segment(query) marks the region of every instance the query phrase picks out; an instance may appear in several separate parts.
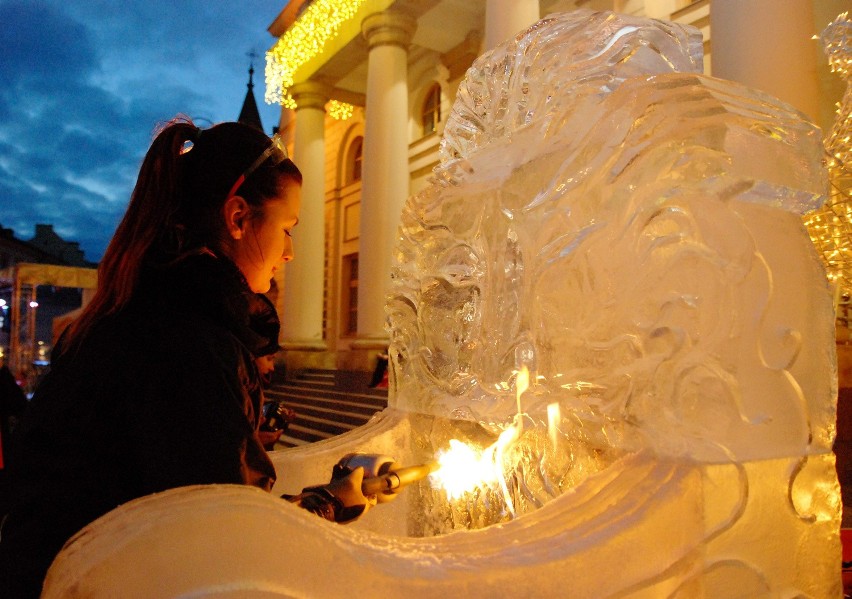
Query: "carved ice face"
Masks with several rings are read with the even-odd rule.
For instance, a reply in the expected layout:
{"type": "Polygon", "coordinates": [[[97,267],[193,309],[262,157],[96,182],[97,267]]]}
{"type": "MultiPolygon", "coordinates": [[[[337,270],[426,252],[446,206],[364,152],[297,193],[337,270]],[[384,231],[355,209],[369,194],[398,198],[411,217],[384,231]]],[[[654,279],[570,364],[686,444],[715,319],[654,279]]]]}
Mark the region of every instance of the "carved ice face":
{"type": "Polygon", "coordinates": [[[412,411],[505,424],[515,415],[514,372],[524,363],[538,376],[521,409],[542,423],[547,404],[556,403],[600,442],[627,449],[650,446],[661,453],[714,459],[800,455],[814,434],[825,444],[831,419],[817,406],[831,400],[830,376],[813,376],[811,358],[830,343],[833,317],[824,277],[797,213],[817,204],[825,182],[818,131],[786,105],[735,84],[695,75],[669,72],[621,79],[635,70],[689,62],[690,35],[674,28],[635,27],[627,17],[604,18],[606,38],[592,41],[588,34],[557,37],[552,30],[575,28],[576,12],[555,19],[518,53],[509,48],[470,70],[445,132],[445,157],[431,188],[410,199],[403,214],[391,316],[398,405],[412,411]],[[509,55],[516,63],[507,83],[495,76],[509,55]],[[667,60],[636,59],[630,48],[645,52],[652,48],[667,60]],[[578,93],[553,99],[552,88],[568,86],[578,93]],[[517,79],[541,71],[547,74],[535,85],[517,79]],[[552,56],[578,57],[578,63],[555,65],[552,56]],[[602,92],[596,68],[611,86],[602,92]]]}

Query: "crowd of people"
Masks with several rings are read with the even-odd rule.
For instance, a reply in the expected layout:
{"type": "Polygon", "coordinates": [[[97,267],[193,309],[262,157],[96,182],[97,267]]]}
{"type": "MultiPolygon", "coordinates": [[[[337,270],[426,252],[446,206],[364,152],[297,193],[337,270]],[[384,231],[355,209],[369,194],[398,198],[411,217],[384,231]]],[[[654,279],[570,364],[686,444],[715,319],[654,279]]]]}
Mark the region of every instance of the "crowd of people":
{"type": "MultiPolygon", "coordinates": [[[[66,330],[54,349],[51,367],[14,427],[8,448],[4,429],[4,485],[0,503],[0,597],[38,597],[48,567],[65,542],[80,529],[125,502],[167,489],[194,484],[234,483],[271,490],[277,475],[266,449],[273,447],[284,429],[263,430],[263,389],[269,357],[278,351],[278,320],[263,297],[277,269],[294,258],[291,238],[299,219],[301,175],[281,140],[242,123],[222,123],[203,130],[187,119],[176,119],[159,130],[145,157],[127,209],[100,263],[98,291],[77,319],[66,330]]],[[[372,500],[361,493],[362,468],[340,474],[328,484],[287,499],[326,518],[347,522],[365,512],[372,500]]]]}

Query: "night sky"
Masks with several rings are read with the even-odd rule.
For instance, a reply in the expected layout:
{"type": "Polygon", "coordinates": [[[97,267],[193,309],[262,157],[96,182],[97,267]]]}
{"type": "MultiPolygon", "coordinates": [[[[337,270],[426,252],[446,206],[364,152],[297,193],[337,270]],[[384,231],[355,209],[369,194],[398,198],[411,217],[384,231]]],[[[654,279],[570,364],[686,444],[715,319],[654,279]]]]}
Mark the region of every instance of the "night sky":
{"type": "Polygon", "coordinates": [[[87,260],[98,262],[126,207],[140,165],[157,125],[179,114],[190,115],[201,126],[238,118],[245,95],[251,51],[255,52],[254,92],[266,132],[278,123],[279,106],[264,104],[264,53],[276,41],[266,29],[286,4],[285,0],[72,0],[0,0],[0,225],[13,229],[17,238],[27,240],[34,236],[36,223],[53,224],[57,233],[68,241],[79,242],[87,260]]]}

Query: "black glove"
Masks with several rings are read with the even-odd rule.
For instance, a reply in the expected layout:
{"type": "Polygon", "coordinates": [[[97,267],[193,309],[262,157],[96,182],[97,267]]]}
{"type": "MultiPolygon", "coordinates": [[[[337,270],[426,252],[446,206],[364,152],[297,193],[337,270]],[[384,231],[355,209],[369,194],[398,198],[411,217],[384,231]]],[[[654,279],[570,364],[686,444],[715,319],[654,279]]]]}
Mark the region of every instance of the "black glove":
{"type": "Polygon", "coordinates": [[[365,497],[361,490],[364,471],[362,467],[352,469],[335,466],[330,484],[322,485],[304,488],[301,494],[294,496],[283,495],[282,497],[328,520],[340,523],[347,523],[353,521],[362,515],[370,506],[375,504],[375,497],[365,497]]]}
{"type": "Polygon", "coordinates": [[[337,521],[336,514],[340,512],[343,508],[342,502],[335,497],[323,486],[304,488],[301,494],[295,496],[283,495],[282,497],[319,516],[330,521],[337,521]]]}

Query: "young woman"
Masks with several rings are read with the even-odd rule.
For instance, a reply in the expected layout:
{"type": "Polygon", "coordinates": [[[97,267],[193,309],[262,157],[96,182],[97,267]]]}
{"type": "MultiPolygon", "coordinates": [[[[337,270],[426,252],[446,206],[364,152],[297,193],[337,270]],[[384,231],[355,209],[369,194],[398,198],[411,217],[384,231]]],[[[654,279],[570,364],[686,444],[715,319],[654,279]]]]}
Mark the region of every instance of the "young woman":
{"type": "Polygon", "coordinates": [[[51,371],[37,390],[18,430],[9,460],[10,490],[0,506],[0,597],[37,597],[47,568],[65,541],[82,527],[121,504],[144,495],[184,485],[215,483],[247,484],[270,490],[276,473],[257,436],[262,394],[252,352],[266,341],[249,328],[248,296],[267,291],[276,269],[293,258],[291,232],[299,220],[301,174],[277,139],[240,123],[224,123],[202,131],[187,120],[175,120],[160,131],[146,155],[127,210],[100,264],[98,292],[79,319],[69,328],[54,353],[51,371]]]}

